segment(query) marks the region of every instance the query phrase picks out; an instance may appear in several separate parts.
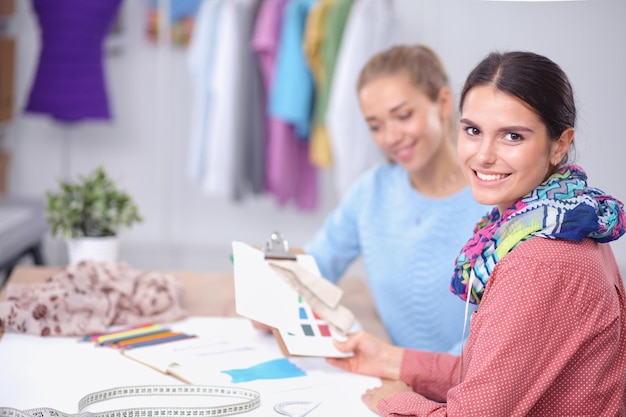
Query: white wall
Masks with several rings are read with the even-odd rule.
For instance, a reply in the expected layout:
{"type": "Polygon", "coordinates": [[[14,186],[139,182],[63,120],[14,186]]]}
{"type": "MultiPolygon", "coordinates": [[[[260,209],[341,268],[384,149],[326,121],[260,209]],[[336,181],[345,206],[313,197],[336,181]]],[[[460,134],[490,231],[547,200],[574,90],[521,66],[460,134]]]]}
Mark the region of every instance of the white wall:
{"type": "MultiPolygon", "coordinates": [[[[9,149],[12,157],[9,187],[12,194],[42,197],[45,190],[56,187],[57,179],[75,177],[101,163],[135,197],[146,221],[123,235],[122,255],[138,267],[228,270],[231,239],[261,244],[272,230],[281,230],[295,247],[304,244],[338,200],[330,188],[330,170],[321,174],[323,186],[320,209],[313,213],[302,213],[292,207],[278,207],[270,197],[247,199],[240,205],[208,197],[186,179],[187,134],[191,93],[185,65],[184,51],[174,48],[158,48],[144,39],[143,0],[124,0],[125,33],[120,39],[123,50],[120,54],[108,56],[105,61],[109,92],[114,118],[111,123],[88,122],[67,126],[54,123],[48,117],[21,113],[36,68],[39,46],[38,28],[27,1],[17,1],[18,11],[10,26],[18,38],[16,120],[7,127],[3,145],[9,149]]],[[[571,77],[579,101],[580,125],[577,137],[580,163],[586,167],[594,184],[626,201],[626,189],[619,169],[626,147],[620,139],[620,117],[625,114],[626,34],[626,2],[622,0],[598,0],[585,2],[523,3],[470,0],[396,0],[398,23],[398,41],[425,42],[437,49],[448,68],[456,88],[460,87],[469,69],[490,50],[518,48],[544,53],[561,64],[571,77]]],[[[50,262],[59,264],[65,261],[64,248],[59,240],[47,238],[45,250],[50,262]]],[[[626,266],[626,238],[614,245],[620,264],[626,266]]]]}

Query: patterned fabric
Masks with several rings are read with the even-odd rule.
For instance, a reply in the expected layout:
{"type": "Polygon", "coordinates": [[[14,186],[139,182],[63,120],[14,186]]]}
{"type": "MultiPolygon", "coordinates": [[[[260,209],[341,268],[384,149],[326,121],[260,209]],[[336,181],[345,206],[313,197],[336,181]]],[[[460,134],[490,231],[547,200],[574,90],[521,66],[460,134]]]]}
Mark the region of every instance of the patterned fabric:
{"type": "Polygon", "coordinates": [[[470,303],[479,304],[490,276],[497,262],[521,242],[533,236],[555,239],[564,239],[578,241],[588,237],[602,243],[615,240],[624,234],[624,226],[626,219],[622,203],[597,189],[587,187],[587,176],[581,167],[572,165],[561,168],[529,194],[525,196],[502,214],[495,208],[476,225],[473,237],[466,243],[457,259],[450,290],[466,301],[468,296],[467,286],[471,285],[470,303]]]}
{"type": "Polygon", "coordinates": [[[6,300],[0,301],[0,331],[32,334],[44,336],[75,336],[102,332],[112,325],[138,325],[150,322],[173,322],[184,318],[188,315],[183,307],[183,288],[175,276],[155,271],[139,271],[124,263],[95,262],[88,260],[65,268],[53,274],[45,282],[29,283],[9,283],[6,288],[6,300]]]}

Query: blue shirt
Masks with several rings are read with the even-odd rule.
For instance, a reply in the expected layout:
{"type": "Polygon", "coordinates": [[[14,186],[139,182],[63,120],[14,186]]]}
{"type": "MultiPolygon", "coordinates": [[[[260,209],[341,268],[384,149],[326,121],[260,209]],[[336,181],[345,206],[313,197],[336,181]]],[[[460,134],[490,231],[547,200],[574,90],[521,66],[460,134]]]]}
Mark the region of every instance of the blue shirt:
{"type": "Polygon", "coordinates": [[[458,353],[462,335],[465,303],[449,290],[455,260],[461,249],[473,233],[473,229],[480,217],[489,211],[489,207],[476,203],[468,187],[446,198],[429,198],[418,193],[411,185],[408,173],[398,164],[383,164],[370,169],[358,179],[310,242],[303,249],[314,257],[323,277],[336,283],[353,261],[362,256],[370,289],[379,315],[394,345],[432,351],[458,353]]]}
{"type": "Polygon", "coordinates": [[[276,64],[274,79],[269,96],[269,113],[273,116],[294,125],[299,139],[308,140],[310,131],[310,120],[312,116],[312,112],[314,97],[314,84],[313,75],[308,65],[303,46],[307,15],[317,0],[290,0],[285,6],[280,38],[280,42],[276,64]]]}

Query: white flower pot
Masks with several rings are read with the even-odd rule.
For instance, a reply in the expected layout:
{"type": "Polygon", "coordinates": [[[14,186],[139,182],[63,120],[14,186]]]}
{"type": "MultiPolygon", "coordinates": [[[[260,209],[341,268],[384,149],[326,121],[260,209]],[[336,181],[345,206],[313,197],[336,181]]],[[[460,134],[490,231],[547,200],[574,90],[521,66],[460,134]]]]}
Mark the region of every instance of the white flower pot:
{"type": "Polygon", "coordinates": [[[71,239],[67,241],[69,264],[75,265],[84,260],[91,260],[97,262],[117,262],[119,249],[119,239],[116,235],[111,237],[87,237],[71,239]]]}

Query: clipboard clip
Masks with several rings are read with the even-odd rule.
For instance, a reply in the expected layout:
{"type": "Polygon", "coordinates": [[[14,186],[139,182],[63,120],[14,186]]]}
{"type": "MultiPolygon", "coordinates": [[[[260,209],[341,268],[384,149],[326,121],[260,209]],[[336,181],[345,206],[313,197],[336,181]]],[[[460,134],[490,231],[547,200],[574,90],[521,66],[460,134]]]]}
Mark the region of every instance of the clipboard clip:
{"type": "Polygon", "coordinates": [[[271,234],[269,239],[263,248],[263,251],[265,255],[265,259],[290,260],[297,260],[297,255],[289,251],[289,248],[287,240],[285,240],[279,232],[276,231],[271,234]]]}

